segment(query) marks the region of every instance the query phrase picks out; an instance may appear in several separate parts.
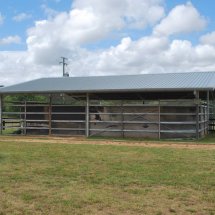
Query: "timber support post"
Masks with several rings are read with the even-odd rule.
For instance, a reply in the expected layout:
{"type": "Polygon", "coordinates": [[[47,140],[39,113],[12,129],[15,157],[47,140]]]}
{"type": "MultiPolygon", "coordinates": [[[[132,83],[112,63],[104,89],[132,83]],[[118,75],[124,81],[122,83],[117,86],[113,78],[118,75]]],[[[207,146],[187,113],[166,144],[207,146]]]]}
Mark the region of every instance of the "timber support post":
{"type": "Polygon", "coordinates": [[[89,129],[89,105],[90,107],[89,103],[90,103],[89,95],[87,92],[86,97],[86,105],[85,118],[85,122],[86,124],[85,129],[85,133],[86,137],[89,137],[90,134],[89,129]]]}
{"type": "Polygon", "coordinates": [[[3,125],[2,121],[3,123],[2,116],[2,112],[3,102],[3,98],[1,94],[0,97],[0,133],[2,136],[3,125]]]}
{"type": "Polygon", "coordinates": [[[160,101],[159,99],[158,110],[158,138],[160,141],[161,137],[161,106],[160,101]]]}
{"type": "Polygon", "coordinates": [[[210,93],[211,92],[207,91],[207,134],[209,134],[210,126],[210,93]]]}
{"type": "Polygon", "coordinates": [[[27,117],[27,103],[25,99],[24,104],[24,124],[23,122],[24,126],[23,124],[24,128],[23,133],[25,136],[27,133],[27,121],[26,123],[27,117]]]}
{"type": "Polygon", "coordinates": [[[123,100],[121,100],[121,122],[122,134],[122,138],[126,137],[125,136],[124,131],[124,111],[123,104],[123,100]]]}
{"type": "Polygon", "coordinates": [[[49,125],[48,130],[49,128],[49,136],[51,136],[52,132],[52,96],[50,93],[49,98],[49,116],[48,117],[49,123],[48,127],[49,125]]]}
{"type": "Polygon", "coordinates": [[[196,139],[198,140],[200,135],[199,134],[199,91],[195,91],[196,103],[196,139]]]}

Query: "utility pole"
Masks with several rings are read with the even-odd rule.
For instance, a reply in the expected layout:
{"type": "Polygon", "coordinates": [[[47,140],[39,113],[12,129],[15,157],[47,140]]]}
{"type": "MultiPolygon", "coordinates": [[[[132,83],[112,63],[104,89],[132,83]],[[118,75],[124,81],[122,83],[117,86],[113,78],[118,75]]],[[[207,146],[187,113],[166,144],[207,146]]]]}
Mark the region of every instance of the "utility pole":
{"type": "Polygon", "coordinates": [[[65,66],[69,65],[66,63],[66,59],[67,61],[68,59],[64,57],[61,57],[62,59],[61,63],[60,61],[59,63],[63,65],[63,77],[69,77],[69,73],[65,72],[65,66]]]}

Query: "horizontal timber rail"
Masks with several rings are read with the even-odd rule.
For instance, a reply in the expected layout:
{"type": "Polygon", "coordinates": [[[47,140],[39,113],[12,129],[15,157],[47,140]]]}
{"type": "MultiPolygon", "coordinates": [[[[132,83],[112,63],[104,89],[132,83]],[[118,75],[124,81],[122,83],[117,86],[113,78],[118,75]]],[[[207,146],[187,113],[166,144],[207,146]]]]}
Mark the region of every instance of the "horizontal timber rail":
{"type": "Polygon", "coordinates": [[[55,99],[53,95],[49,95],[50,100],[45,100],[48,102],[38,102],[34,101],[20,102],[4,102],[7,108],[3,108],[2,115],[2,124],[1,129],[20,129],[22,134],[31,134],[37,129],[39,134],[43,129],[46,134],[53,135],[59,134],[60,135],[84,135],[88,132],[89,136],[103,135],[112,136],[110,135],[123,137],[132,136],[136,137],[169,138],[179,137],[190,138],[195,138],[197,133],[199,137],[204,136],[213,126],[215,129],[215,123],[209,123],[209,118],[215,118],[215,114],[208,112],[208,109],[212,110],[215,106],[204,101],[200,101],[196,99],[161,100],[147,101],[141,99],[133,101],[123,100],[105,100],[95,99],[86,101],[78,99],[72,101],[67,99],[71,99],[69,95],[57,95],[55,99]]]}

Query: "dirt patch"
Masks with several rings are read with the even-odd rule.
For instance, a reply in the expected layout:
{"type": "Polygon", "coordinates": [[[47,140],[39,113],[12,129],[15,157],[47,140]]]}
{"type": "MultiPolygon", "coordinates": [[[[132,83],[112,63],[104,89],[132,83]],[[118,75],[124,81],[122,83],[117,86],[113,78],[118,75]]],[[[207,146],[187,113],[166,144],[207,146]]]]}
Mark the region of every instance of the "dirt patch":
{"type": "Polygon", "coordinates": [[[161,148],[163,147],[168,148],[173,148],[200,149],[215,150],[215,144],[200,144],[196,142],[173,142],[167,141],[169,142],[145,141],[130,141],[108,140],[95,140],[89,139],[82,137],[53,137],[41,136],[43,137],[34,136],[28,137],[30,136],[18,136],[20,137],[15,136],[11,137],[12,136],[2,136],[0,140],[0,142],[24,142],[41,143],[62,144],[86,144],[107,145],[128,146],[138,146],[142,147],[161,148]]]}

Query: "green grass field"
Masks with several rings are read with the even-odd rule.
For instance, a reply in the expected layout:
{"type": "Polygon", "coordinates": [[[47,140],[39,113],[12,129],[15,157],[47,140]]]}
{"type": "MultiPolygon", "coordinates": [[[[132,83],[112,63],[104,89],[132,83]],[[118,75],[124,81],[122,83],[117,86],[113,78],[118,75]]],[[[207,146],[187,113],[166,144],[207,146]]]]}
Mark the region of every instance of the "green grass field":
{"type": "Polygon", "coordinates": [[[117,146],[87,145],[51,144],[43,143],[26,143],[0,142],[0,215],[9,214],[99,214],[151,214],[155,215],[178,214],[184,215],[189,214],[207,214],[211,215],[215,214],[215,150],[185,149],[157,148],[117,146]]]}

